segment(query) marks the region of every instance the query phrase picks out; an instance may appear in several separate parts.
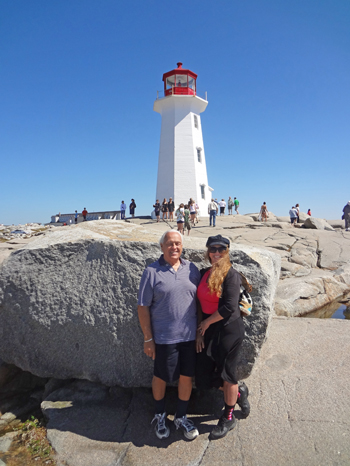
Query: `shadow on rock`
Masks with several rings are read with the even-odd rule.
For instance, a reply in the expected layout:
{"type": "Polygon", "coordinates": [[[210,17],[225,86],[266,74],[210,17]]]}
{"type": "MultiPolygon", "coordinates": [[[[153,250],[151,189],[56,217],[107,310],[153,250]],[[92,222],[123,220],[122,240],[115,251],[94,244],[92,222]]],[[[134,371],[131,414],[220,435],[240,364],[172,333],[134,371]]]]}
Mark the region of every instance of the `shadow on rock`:
{"type": "MultiPolygon", "coordinates": [[[[131,443],[138,447],[146,445],[161,448],[166,448],[171,444],[183,438],[183,434],[176,429],[172,421],[176,410],[177,396],[177,387],[168,387],[166,397],[166,410],[168,414],[168,422],[171,432],[169,439],[158,440],[154,432],[154,427],[151,423],[154,414],[153,407],[153,399],[151,389],[147,388],[130,389],[118,387],[107,387],[103,385],[87,381],[75,380],[49,394],[41,406],[47,421],[48,437],[54,448],[56,442],[61,442],[62,433],[75,435],[99,442],[131,443]]],[[[203,391],[194,390],[188,409],[188,415],[195,424],[201,434],[209,433],[213,426],[205,424],[216,419],[220,416],[223,404],[223,398],[222,393],[215,390],[203,391]]]]}

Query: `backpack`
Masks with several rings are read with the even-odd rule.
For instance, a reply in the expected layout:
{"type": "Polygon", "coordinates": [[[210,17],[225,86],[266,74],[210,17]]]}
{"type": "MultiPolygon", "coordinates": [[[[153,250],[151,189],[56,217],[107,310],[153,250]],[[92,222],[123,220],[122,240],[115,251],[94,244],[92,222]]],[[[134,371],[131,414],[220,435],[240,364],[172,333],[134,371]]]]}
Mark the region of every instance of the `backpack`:
{"type": "Polygon", "coordinates": [[[241,273],[239,272],[241,276],[242,280],[242,283],[240,287],[240,291],[239,306],[240,310],[244,317],[245,316],[250,316],[252,311],[253,301],[250,295],[251,291],[252,291],[252,287],[245,276],[241,273]]]}

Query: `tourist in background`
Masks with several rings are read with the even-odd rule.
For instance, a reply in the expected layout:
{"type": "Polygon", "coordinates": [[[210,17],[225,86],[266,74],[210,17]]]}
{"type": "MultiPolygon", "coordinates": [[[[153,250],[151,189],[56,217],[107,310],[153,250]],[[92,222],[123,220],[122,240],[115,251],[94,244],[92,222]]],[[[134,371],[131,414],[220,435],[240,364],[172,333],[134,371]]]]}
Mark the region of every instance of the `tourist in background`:
{"type": "Polygon", "coordinates": [[[160,220],[160,212],[161,206],[158,199],[157,199],[155,204],[153,206],[155,210],[156,220],[157,218],[157,224],[160,220]]]}
{"type": "Polygon", "coordinates": [[[198,203],[195,202],[197,201],[194,201],[195,203],[196,212],[195,217],[196,222],[194,222],[198,224],[199,220],[200,210],[199,212],[199,207],[198,203]]]}
{"type": "Polygon", "coordinates": [[[191,230],[190,217],[190,212],[189,207],[190,206],[186,205],[184,207],[184,228],[183,235],[186,229],[187,229],[189,235],[191,230]]]}
{"type": "Polygon", "coordinates": [[[134,199],[131,199],[131,202],[129,206],[130,213],[131,217],[134,217],[135,210],[136,208],[136,204],[134,199]]]}
{"type": "Polygon", "coordinates": [[[162,203],[162,218],[163,220],[168,218],[168,205],[167,200],[165,197],[162,203]]]}
{"type": "Polygon", "coordinates": [[[83,217],[83,221],[86,221],[88,212],[86,209],[86,207],[84,207],[84,210],[82,212],[83,217]]]}
{"type": "Polygon", "coordinates": [[[75,211],[75,224],[77,224],[78,220],[78,214],[76,209],[75,211]]]}
{"type": "Polygon", "coordinates": [[[296,223],[301,223],[299,222],[300,210],[298,202],[295,206],[295,208],[297,212],[297,219],[296,223]]]}
{"type": "Polygon", "coordinates": [[[232,215],[232,210],[234,203],[231,197],[229,197],[227,205],[228,205],[228,215],[232,215]]]}
{"type": "Polygon", "coordinates": [[[177,218],[177,223],[178,231],[182,234],[184,234],[183,228],[185,220],[184,211],[184,205],[185,204],[181,203],[175,213],[175,214],[177,218]]]}
{"type": "Polygon", "coordinates": [[[345,221],[345,230],[348,231],[350,230],[350,201],[344,206],[343,210],[343,214],[342,219],[346,220],[345,221]]]}
{"type": "Polygon", "coordinates": [[[266,223],[268,216],[268,210],[266,204],[266,202],[263,202],[263,205],[261,207],[259,216],[261,219],[261,221],[263,221],[265,220],[266,223]]]}
{"type": "Polygon", "coordinates": [[[309,209],[308,208],[307,215],[312,216],[311,213],[311,209],[309,209]]]}
{"type": "Polygon", "coordinates": [[[174,214],[175,206],[174,202],[170,196],[168,204],[169,220],[169,221],[173,221],[174,219],[174,214]]]}
{"type": "Polygon", "coordinates": [[[120,208],[121,214],[121,219],[125,219],[126,204],[125,204],[123,200],[122,201],[120,208]]]}
{"type": "Polygon", "coordinates": [[[145,354],[154,361],[154,373],[152,383],[155,413],[152,423],[155,422],[155,432],[158,439],[168,438],[170,430],[166,422],[165,397],[167,383],[172,383],[178,381],[178,396],[176,412],[174,422],[176,429],[181,429],[185,437],[189,440],[195,439],[200,434],[191,420],[187,419],[187,409],[192,390],[192,378],[195,372],[197,311],[196,306],[196,292],[200,277],[197,267],[191,262],[181,259],[182,247],[182,235],[175,231],[169,231],[164,233],[160,240],[160,246],[163,253],[159,259],[147,267],[143,273],[140,283],[138,301],[138,314],[141,327],[144,337],[143,349],[145,354]]]}
{"type": "Polygon", "coordinates": [[[290,217],[291,225],[295,226],[297,219],[297,211],[295,207],[293,206],[289,212],[290,217]]]}
{"type": "Polygon", "coordinates": [[[195,226],[196,212],[196,205],[194,200],[192,200],[189,206],[190,216],[192,225],[195,226]]]}
{"type": "Polygon", "coordinates": [[[239,206],[239,202],[237,198],[235,196],[234,199],[234,206],[236,214],[239,214],[238,208],[239,206]]]}
{"type": "Polygon", "coordinates": [[[210,263],[210,267],[201,270],[201,280],[197,290],[197,296],[201,309],[198,318],[199,323],[196,341],[197,358],[195,382],[198,389],[222,388],[224,395],[225,406],[224,413],[220,418],[218,424],[213,429],[210,435],[211,440],[224,437],[236,424],[234,413],[235,404],[238,403],[241,407],[243,416],[249,415],[250,407],[247,399],[248,393],[247,387],[243,383],[239,392],[236,370],[239,350],[244,339],[245,331],[243,321],[239,307],[240,287],[242,283],[241,276],[231,265],[229,253],[230,240],[218,235],[209,237],[206,244],[207,250],[204,258],[210,263]]]}
{"type": "Polygon", "coordinates": [[[216,216],[218,211],[218,207],[216,201],[215,203],[214,199],[211,199],[211,201],[208,205],[208,213],[210,217],[210,226],[212,226],[212,223],[214,228],[216,225],[216,216]]]}
{"type": "Polygon", "coordinates": [[[226,203],[224,199],[223,199],[219,202],[220,210],[220,216],[224,215],[225,213],[225,211],[226,203]]]}

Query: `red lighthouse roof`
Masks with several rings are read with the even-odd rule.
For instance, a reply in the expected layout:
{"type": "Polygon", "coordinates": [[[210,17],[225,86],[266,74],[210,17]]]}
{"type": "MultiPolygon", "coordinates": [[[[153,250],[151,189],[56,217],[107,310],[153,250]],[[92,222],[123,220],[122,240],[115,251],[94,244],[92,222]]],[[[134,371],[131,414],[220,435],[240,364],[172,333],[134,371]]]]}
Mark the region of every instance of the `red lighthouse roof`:
{"type": "Polygon", "coordinates": [[[196,95],[196,84],[197,74],[196,74],[190,70],[182,68],[182,62],[177,62],[177,68],[164,74],[163,73],[164,88],[164,92],[165,96],[172,95],[196,95]]]}

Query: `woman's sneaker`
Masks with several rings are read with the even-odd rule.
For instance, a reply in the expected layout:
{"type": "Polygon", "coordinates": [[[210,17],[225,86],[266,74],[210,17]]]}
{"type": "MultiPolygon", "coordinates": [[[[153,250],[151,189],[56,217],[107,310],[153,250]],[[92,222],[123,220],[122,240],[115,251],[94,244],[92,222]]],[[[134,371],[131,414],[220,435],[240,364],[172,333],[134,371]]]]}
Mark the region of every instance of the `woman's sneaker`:
{"type": "Polygon", "coordinates": [[[233,420],[228,420],[226,417],[222,416],[219,420],[218,424],[214,427],[209,437],[210,440],[214,440],[219,439],[225,436],[231,430],[236,426],[237,421],[233,414],[232,419],[233,420]]]}
{"type": "Polygon", "coordinates": [[[248,400],[249,391],[248,388],[244,382],[241,382],[239,386],[239,395],[237,399],[237,404],[240,406],[242,415],[246,418],[250,413],[250,404],[248,400]]]}
{"type": "Polygon", "coordinates": [[[156,421],[155,428],[155,432],[158,438],[161,439],[169,437],[170,431],[169,427],[166,424],[166,414],[165,412],[162,414],[155,414],[155,415],[151,423],[152,425],[153,421],[156,421]]]}
{"type": "Polygon", "coordinates": [[[183,431],[184,435],[187,439],[192,440],[196,438],[199,434],[198,430],[196,428],[191,420],[187,419],[187,415],[180,418],[176,418],[176,414],[174,418],[174,423],[177,429],[181,428],[182,432],[183,431]]]}

